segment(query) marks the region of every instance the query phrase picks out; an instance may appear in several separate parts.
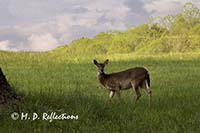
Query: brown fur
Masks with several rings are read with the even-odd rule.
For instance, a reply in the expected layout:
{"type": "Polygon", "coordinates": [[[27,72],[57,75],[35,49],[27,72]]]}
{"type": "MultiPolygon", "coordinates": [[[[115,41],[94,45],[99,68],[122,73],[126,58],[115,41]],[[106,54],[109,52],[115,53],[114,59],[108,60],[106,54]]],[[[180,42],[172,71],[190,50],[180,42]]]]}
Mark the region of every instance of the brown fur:
{"type": "Polygon", "coordinates": [[[133,68],[123,71],[115,73],[107,74],[104,73],[104,66],[108,64],[108,60],[107,60],[103,63],[99,63],[95,60],[94,59],[94,63],[97,67],[98,73],[98,78],[100,83],[106,88],[110,91],[109,100],[115,95],[115,92],[119,97],[120,95],[120,90],[124,90],[132,88],[136,93],[137,97],[135,99],[135,104],[138,99],[141,97],[140,88],[144,88],[147,93],[149,96],[149,107],[150,105],[151,92],[150,87],[150,80],[149,73],[145,68],[141,67],[137,67],[133,68]]]}

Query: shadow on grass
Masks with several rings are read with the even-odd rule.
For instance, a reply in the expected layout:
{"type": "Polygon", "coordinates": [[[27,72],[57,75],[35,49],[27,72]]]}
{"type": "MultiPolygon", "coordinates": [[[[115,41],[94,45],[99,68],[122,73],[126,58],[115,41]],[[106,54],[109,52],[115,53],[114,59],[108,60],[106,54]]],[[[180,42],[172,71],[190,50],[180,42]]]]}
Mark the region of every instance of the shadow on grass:
{"type": "Polygon", "coordinates": [[[2,120],[4,124],[3,127],[14,128],[20,130],[24,130],[28,129],[29,130],[34,127],[39,131],[46,126],[52,126],[51,129],[62,129],[62,130],[66,129],[71,130],[71,129],[78,130],[88,129],[89,130],[98,130],[104,129],[104,130],[108,129],[118,131],[125,126],[119,127],[119,125],[123,125],[128,122],[133,122],[135,113],[134,112],[134,106],[132,102],[127,102],[125,101],[119,102],[118,99],[114,99],[110,104],[106,99],[100,98],[102,97],[92,95],[88,96],[87,94],[82,93],[78,91],[74,91],[67,94],[56,94],[58,95],[44,93],[34,94],[27,94],[24,98],[21,103],[17,103],[9,106],[7,110],[2,113],[2,120]],[[77,120],[59,121],[55,120],[55,121],[51,123],[47,121],[30,122],[17,120],[18,121],[13,121],[10,117],[11,112],[16,112],[20,113],[22,112],[32,114],[34,113],[41,114],[45,112],[49,113],[54,112],[58,114],[66,113],[70,115],[78,115],[79,119],[77,120]],[[6,123],[9,122],[13,124],[7,125],[6,123]],[[13,127],[15,122],[18,126],[13,127]],[[22,127],[26,126],[26,128],[22,127]]]}
{"type": "MultiPolygon", "coordinates": [[[[149,112],[147,104],[147,98],[141,98],[136,107],[133,104],[132,100],[127,100],[129,99],[123,97],[121,102],[116,98],[110,103],[107,102],[107,100],[99,96],[78,91],[72,91],[66,94],[64,93],[48,93],[44,92],[27,94],[24,98],[21,103],[17,103],[8,107],[7,111],[3,111],[1,116],[2,128],[0,128],[0,131],[5,131],[2,129],[9,129],[9,131],[30,131],[34,129],[36,131],[41,131],[45,132],[49,130],[54,131],[89,131],[93,130],[97,131],[122,131],[126,130],[135,131],[155,131],[158,129],[173,129],[174,124],[178,128],[183,129],[188,128],[187,126],[188,122],[184,120],[187,118],[195,117],[194,111],[190,110],[185,110],[185,108],[181,108],[184,104],[181,97],[156,97],[153,100],[153,107],[149,112]],[[23,112],[31,114],[34,112],[40,114],[46,112],[48,113],[55,112],[58,114],[66,113],[70,115],[78,115],[80,119],[76,120],[72,120],[60,121],[56,120],[52,122],[38,120],[36,121],[21,121],[19,120],[15,121],[10,118],[10,114],[13,112],[17,112],[19,113],[23,112]],[[189,117],[183,115],[190,114],[190,117],[189,117]],[[172,101],[167,101],[171,98],[172,101]],[[182,123],[181,125],[177,123],[182,123]]],[[[190,129],[196,129],[199,127],[190,127],[190,129]]],[[[193,120],[197,123],[195,119],[193,120]]],[[[185,100],[189,100],[189,98],[185,100]]]]}

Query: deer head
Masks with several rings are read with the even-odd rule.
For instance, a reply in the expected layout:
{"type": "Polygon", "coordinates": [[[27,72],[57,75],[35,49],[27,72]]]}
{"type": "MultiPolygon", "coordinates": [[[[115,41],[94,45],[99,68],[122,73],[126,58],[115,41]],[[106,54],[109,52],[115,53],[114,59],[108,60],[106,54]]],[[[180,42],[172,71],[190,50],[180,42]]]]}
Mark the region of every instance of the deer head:
{"type": "Polygon", "coordinates": [[[103,62],[105,63],[99,63],[95,60],[93,60],[93,61],[97,68],[97,70],[99,74],[103,74],[104,72],[104,67],[108,64],[109,60],[107,59],[107,60],[103,62]]]}

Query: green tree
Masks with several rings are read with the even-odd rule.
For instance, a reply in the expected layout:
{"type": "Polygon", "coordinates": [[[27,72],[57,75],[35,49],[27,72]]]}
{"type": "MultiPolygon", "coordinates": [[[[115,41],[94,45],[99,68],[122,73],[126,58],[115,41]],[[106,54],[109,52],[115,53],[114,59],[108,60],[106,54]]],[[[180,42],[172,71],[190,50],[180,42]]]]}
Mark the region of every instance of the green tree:
{"type": "Polygon", "coordinates": [[[189,25],[191,27],[200,22],[200,12],[198,8],[196,7],[191,3],[187,3],[183,6],[182,11],[182,13],[181,13],[183,17],[189,25]]]}

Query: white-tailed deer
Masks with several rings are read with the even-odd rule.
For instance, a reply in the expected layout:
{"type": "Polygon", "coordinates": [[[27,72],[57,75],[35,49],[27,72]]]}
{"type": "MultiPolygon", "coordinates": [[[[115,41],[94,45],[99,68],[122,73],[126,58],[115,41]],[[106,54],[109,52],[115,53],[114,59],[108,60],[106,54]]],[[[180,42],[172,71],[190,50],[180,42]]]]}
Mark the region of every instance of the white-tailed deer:
{"type": "Polygon", "coordinates": [[[105,65],[107,65],[109,60],[108,59],[103,63],[99,63],[95,60],[93,60],[93,61],[97,68],[98,74],[98,78],[100,83],[106,88],[110,91],[109,98],[109,102],[116,93],[120,98],[120,90],[124,90],[132,88],[136,93],[135,104],[137,101],[141,96],[140,89],[143,88],[144,88],[149,97],[149,108],[151,105],[151,97],[150,82],[150,78],[149,73],[145,68],[141,67],[137,67],[133,68],[123,71],[115,73],[107,74],[104,73],[104,69],[105,65]]]}

